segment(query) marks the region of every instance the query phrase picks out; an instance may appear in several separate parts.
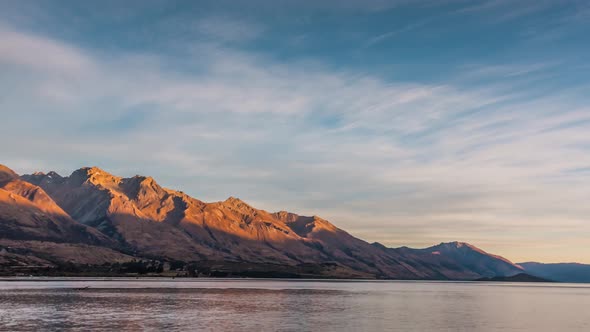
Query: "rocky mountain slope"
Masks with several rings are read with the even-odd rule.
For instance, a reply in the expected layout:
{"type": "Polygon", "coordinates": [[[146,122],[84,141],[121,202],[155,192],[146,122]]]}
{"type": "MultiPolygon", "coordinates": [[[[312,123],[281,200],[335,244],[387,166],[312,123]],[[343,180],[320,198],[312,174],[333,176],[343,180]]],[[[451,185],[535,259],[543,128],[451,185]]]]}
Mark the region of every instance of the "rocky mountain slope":
{"type": "Polygon", "coordinates": [[[387,254],[352,236],[319,217],[304,217],[286,212],[271,213],[254,208],[239,199],[231,197],[222,202],[205,203],[180,192],[162,188],[150,177],[137,176],[130,178],[117,177],[97,168],[84,168],[73,172],[69,177],[62,177],[54,173],[38,173],[22,178],[45,189],[54,200],[77,221],[95,228],[115,239],[123,246],[138,254],[151,257],[193,261],[204,260],[277,264],[284,265],[313,264],[336,264],[349,270],[350,275],[408,278],[423,278],[429,275],[395,259],[395,255],[387,254]]]}
{"type": "MultiPolygon", "coordinates": [[[[510,275],[523,272],[519,267],[500,257],[490,255],[472,246],[451,244],[424,249],[387,248],[377,244],[372,245],[351,235],[318,216],[306,217],[284,211],[273,213],[255,208],[233,196],[222,202],[206,203],[178,191],[162,188],[151,177],[137,176],[126,178],[115,176],[95,167],[78,169],[67,177],[53,172],[19,176],[11,172],[11,180],[25,183],[36,190],[37,207],[53,211],[65,218],[63,222],[80,226],[80,234],[67,236],[72,239],[88,237],[104,248],[134,256],[151,259],[217,264],[245,269],[256,269],[262,266],[289,267],[288,271],[309,270],[317,276],[412,279],[459,279],[468,280],[486,277],[510,275]]],[[[45,241],[59,242],[57,234],[40,226],[37,230],[23,230],[24,234],[49,234],[45,241]]],[[[9,204],[0,208],[7,218],[24,219],[9,204]]],[[[8,233],[0,232],[0,237],[15,240],[23,240],[8,233]]],[[[24,200],[33,201],[20,195],[24,200]]]]}
{"type": "Polygon", "coordinates": [[[110,248],[116,246],[115,242],[103,233],[74,221],[71,217],[50,198],[43,189],[20,179],[16,173],[0,164],[0,264],[27,265],[53,265],[58,262],[70,262],[88,264],[97,264],[130,259],[130,257],[110,248]]]}

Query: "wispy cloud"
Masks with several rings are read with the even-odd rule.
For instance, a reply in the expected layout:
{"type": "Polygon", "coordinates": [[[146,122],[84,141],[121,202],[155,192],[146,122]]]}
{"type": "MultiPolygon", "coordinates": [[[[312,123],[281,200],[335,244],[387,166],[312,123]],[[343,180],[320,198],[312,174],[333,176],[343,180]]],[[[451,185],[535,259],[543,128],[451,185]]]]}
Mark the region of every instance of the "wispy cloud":
{"type": "Polygon", "coordinates": [[[8,28],[0,26],[0,59],[1,62],[15,66],[21,66],[28,69],[66,73],[74,72],[79,74],[80,72],[91,68],[92,64],[81,52],[63,43],[53,41],[40,37],[19,33],[8,28]]]}
{"type": "Polygon", "coordinates": [[[369,47],[376,44],[395,37],[408,32],[422,27],[429,23],[426,19],[418,22],[412,23],[398,29],[392,30],[368,39],[364,46],[369,47]]]}
{"type": "Polygon", "coordinates": [[[533,14],[539,11],[545,10],[553,6],[555,6],[559,3],[549,0],[541,0],[533,1],[527,0],[516,3],[509,0],[487,0],[483,1],[473,2],[473,4],[465,6],[455,12],[463,14],[488,13],[487,16],[497,23],[533,14]],[[489,15],[490,13],[494,13],[494,15],[489,15]]]}
{"type": "Polygon", "coordinates": [[[261,24],[253,22],[249,22],[242,19],[231,18],[227,17],[217,16],[215,17],[206,17],[195,21],[195,27],[199,33],[209,39],[219,42],[219,41],[232,42],[247,42],[255,39],[262,35],[265,29],[261,24]]]}

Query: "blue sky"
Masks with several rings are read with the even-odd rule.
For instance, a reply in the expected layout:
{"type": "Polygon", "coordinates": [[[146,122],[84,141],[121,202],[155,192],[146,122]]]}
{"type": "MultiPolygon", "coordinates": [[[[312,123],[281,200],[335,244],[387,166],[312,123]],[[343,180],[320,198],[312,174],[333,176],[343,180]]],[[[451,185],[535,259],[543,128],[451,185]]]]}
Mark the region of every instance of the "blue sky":
{"type": "Polygon", "coordinates": [[[371,0],[361,1],[125,1],[6,1],[0,3],[0,107],[3,129],[0,133],[0,161],[21,173],[54,170],[64,175],[81,166],[96,165],[118,175],[150,174],[163,185],[186,192],[205,201],[221,200],[233,194],[260,208],[319,215],[367,241],[378,241],[390,246],[426,246],[443,241],[464,240],[517,261],[577,261],[590,263],[590,66],[587,61],[590,56],[590,5],[585,1],[402,1],[371,0]]]}

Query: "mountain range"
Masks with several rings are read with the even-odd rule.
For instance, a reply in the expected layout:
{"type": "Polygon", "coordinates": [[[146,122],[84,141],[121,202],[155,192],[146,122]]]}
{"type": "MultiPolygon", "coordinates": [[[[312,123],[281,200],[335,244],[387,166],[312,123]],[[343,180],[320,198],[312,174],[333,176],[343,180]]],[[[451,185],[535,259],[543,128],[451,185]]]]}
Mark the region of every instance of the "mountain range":
{"type": "MultiPolygon", "coordinates": [[[[369,243],[355,237],[318,216],[302,216],[285,211],[269,212],[255,208],[233,196],[224,201],[208,203],[189,196],[182,192],[163,188],[152,177],[136,176],[128,178],[118,177],[96,167],[80,168],[67,177],[51,172],[19,176],[8,167],[0,165],[0,270],[13,271],[33,266],[57,270],[79,266],[96,267],[136,262],[166,263],[190,268],[209,275],[317,277],[330,278],[362,278],[440,280],[475,280],[485,278],[506,277],[538,270],[532,265],[515,264],[502,257],[490,254],[470,244],[459,242],[443,243],[426,249],[390,248],[378,243],[369,243]]],[[[551,280],[554,275],[538,275],[551,280]]]]}

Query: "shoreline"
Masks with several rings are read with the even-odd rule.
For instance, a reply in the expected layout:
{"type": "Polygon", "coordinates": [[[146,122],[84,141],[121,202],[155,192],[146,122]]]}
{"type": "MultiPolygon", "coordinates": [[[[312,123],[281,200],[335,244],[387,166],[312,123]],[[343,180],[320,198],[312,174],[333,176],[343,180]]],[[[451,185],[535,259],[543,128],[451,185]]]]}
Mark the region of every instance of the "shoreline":
{"type": "Polygon", "coordinates": [[[115,276],[109,277],[87,276],[32,276],[28,277],[18,276],[11,277],[8,276],[4,277],[0,277],[0,282],[90,282],[94,281],[99,282],[189,282],[224,282],[247,281],[258,281],[263,282],[267,281],[276,282],[307,282],[330,283],[386,283],[390,282],[403,283],[459,283],[482,284],[582,284],[586,284],[590,285],[590,283],[570,283],[550,281],[537,282],[525,281],[481,280],[433,280],[413,279],[409,280],[401,279],[347,279],[343,278],[339,279],[333,278],[259,278],[237,277],[181,277],[145,276],[138,277],[134,276],[115,276]]]}

